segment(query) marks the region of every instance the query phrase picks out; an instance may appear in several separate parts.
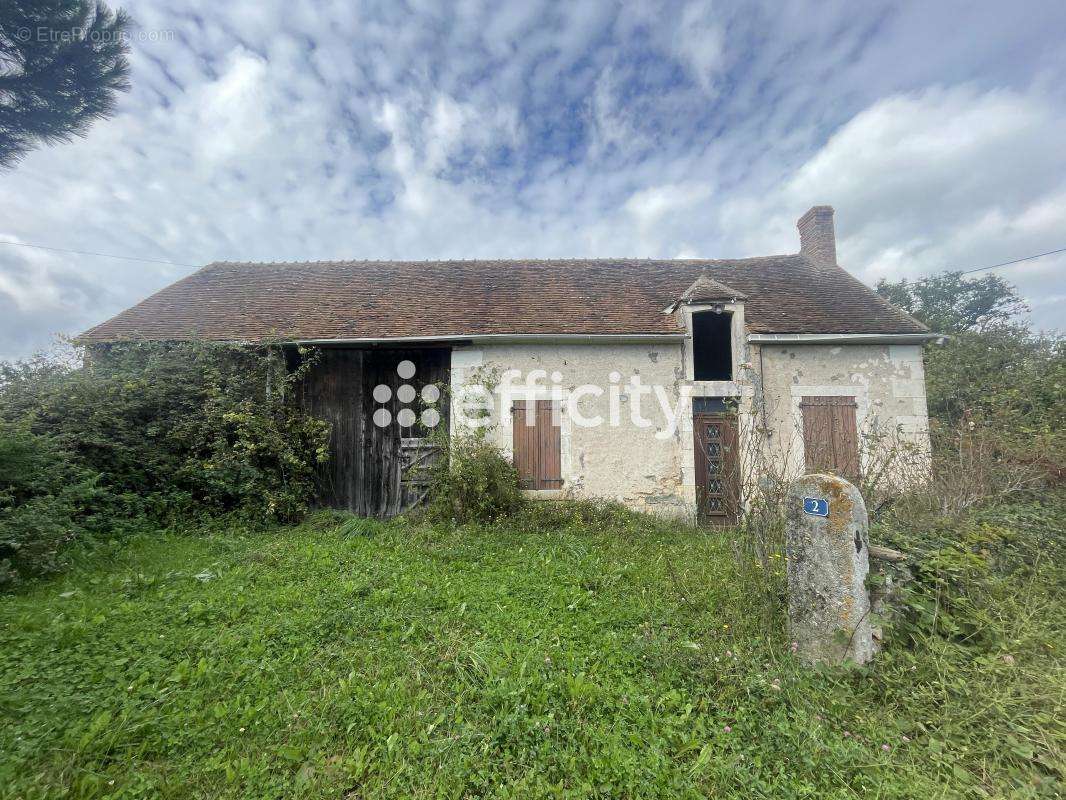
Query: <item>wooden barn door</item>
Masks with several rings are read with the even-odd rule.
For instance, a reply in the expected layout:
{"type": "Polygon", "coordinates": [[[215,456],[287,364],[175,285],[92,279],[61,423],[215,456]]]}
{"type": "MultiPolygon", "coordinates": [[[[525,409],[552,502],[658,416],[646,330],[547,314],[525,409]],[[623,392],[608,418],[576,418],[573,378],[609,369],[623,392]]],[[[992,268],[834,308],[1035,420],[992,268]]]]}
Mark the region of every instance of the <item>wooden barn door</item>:
{"type": "Polygon", "coordinates": [[[735,416],[727,413],[694,413],[694,432],[696,493],[698,516],[701,521],[724,524],[735,522],[739,509],[739,467],[737,425],[735,416]]]}
{"type": "Polygon", "coordinates": [[[512,407],[513,441],[514,464],[519,476],[520,488],[537,490],[558,489],[562,487],[561,468],[561,443],[560,426],[553,420],[553,405],[551,400],[537,400],[533,413],[532,424],[527,416],[527,401],[515,401],[512,407]]]}
{"type": "Polygon", "coordinates": [[[447,404],[439,397],[435,404],[425,402],[425,387],[448,382],[451,351],[443,348],[370,350],[349,348],[324,348],[303,388],[303,403],[310,412],[331,424],[330,461],[319,472],[319,502],[323,505],[348,510],[361,516],[390,517],[407,510],[425,496],[426,483],[424,469],[435,455],[429,436],[432,431],[422,424],[422,413],[431,404],[437,409],[445,433],[448,425],[447,404]],[[412,364],[415,372],[407,378],[397,371],[399,365],[406,361],[412,364]],[[375,423],[375,413],[381,421],[386,411],[388,423],[381,425],[375,423]]]}
{"type": "Polygon", "coordinates": [[[832,472],[854,483],[860,479],[860,463],[856,419],[856,402],[854,397],[840,396],[813,396],[802,398],[800,405],[802,416],[806,472],[832,472]]]}
{"type": "MultiPolygon", "coordinates": [[[[368,421],[363,444],[363,494],[361,515],[388,518],[407,511],[424,497],[426,485],[419,470],[431,455],[430,430],[421,424],[421,412],[425,410],[422,391],[429,385],[436,386],[447,379],[450,362],[450,351],[443,349],[382,349],[366,353],[364,370],[364,418],[368,421]],[[379,425],[374,422],[374,415],[388,412],[389,424],[379,425]],[[401,374],[399,367],[406,362],[415,367],[412,375],[401,374]]],[[[436,407],[441,415],[440,425],[447,425],[447,408],[438,400],[436,407]]]]}
{"type": "Polygon", "coordinates": [[[316,363],[302,386],[302,402],[305,410],[330,424],[329,461],[317,470],[318,502],[326,506],[363,513],[364,460],[361,446],[369,420],[365,417],[363,372],[365,350],[330,348],[319,351],[316,363]]]}

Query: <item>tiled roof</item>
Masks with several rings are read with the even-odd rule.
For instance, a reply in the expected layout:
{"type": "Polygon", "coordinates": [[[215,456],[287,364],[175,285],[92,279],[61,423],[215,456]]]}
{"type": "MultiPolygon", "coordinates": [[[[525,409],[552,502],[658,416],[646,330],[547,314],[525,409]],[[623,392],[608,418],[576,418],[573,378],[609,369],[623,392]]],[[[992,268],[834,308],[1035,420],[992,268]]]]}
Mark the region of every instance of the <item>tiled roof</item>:
{"type": "Polygon", "coordinates": [[[839,267],[818,265],[799,254],[732,260],[634,260],[626,259],[404,262],[396,261],[361,261],[289,263],[213,263],[81,335],[85,343],[136,339],[167,340],[195,339],[252,341],[457,336],[492,334],[646,334],[679,332],[674,316],[662,312],[702,275],[746,294],[746,320],[751,331],[774,333],[918,333],[926,329],[839,267]]]}
{"type": "Polygon", "coordinates": [[[705,300],[719,300],[746,299],[746,295],[730,287],[703,274],[698,277],[685,291],[681,296],[682,300],[690,302],[705,300]]]}

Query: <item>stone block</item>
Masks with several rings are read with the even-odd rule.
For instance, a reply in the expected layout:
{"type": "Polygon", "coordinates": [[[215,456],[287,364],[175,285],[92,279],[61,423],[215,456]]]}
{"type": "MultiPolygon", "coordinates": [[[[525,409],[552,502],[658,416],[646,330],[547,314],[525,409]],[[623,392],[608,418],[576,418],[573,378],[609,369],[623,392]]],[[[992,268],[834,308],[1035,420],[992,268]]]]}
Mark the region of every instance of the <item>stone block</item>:
{"type": "Polygon", "coordinates": [[[865,584],[869,568],[868,516],[865,504],[857,488],[844,479],[828,474],[809,474],[792,484],[787,501],[786,560],[789,597],[789,624],[791,639],[798,644],[798,656],[808,663],[839,664],[849,660],[858,664],[866,663],[874,654],[869,597],[865,584]]]}

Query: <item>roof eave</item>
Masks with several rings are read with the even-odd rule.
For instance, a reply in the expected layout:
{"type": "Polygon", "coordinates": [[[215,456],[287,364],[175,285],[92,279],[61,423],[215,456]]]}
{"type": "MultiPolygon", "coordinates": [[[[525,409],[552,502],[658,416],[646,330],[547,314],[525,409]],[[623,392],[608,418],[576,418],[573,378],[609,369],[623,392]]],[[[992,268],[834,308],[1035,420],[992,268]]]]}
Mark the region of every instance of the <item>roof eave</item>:
{"type": "Polygon", "coordinates": [[[925,332],[921,333],[752,333],[747,336],[748,343],[765,344],[922,344],[933,341],[940,343],[949,337],[942,334],[925,332]]]}
{"type": "Polygon", "coordinates": [[[599,334],[471,334],[413,337],[390,337],[312,338],[292,339],[290,343],[304,345],[353,345],[443,343],[491,343],[495,344],[518,343],[566,343],[575,344],[586,343],[590,344],[607,343],[648,343],[680,341],[686,338],[686,333],[621,333],[599,334]]]}

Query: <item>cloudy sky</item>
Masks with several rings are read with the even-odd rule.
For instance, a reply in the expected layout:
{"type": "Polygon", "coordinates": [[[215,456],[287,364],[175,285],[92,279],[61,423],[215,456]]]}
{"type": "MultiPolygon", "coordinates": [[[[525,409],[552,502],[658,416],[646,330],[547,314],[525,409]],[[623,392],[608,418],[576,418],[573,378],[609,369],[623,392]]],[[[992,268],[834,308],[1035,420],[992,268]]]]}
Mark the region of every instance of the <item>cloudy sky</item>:
{"type": "MultiPolygon", "coordinates": [[[[1066,246],[1066,11],[1062,2],[779,2],[588,2],[353,2],[349,0],[127,0],[139,27],[133,43],[133,87],[113,119],[96,125],[86,140],[34,152],[13,172],[0,173],[0,240],[200,265],[215,260],[604,256],[736,257],[797,251],[795,219],[813,203],[835,205],[841,263],[866,282],[985,265],[1066,246]]],[[[45,346],[53,333],[78,333],[194,269],[180,266],[58,253],[0,244],[0,358],[24,355],[45,346]]],[[[1037,326],[1066,328],[1066,253],[1003,270],[1030,302],[1037,326]]]]}

